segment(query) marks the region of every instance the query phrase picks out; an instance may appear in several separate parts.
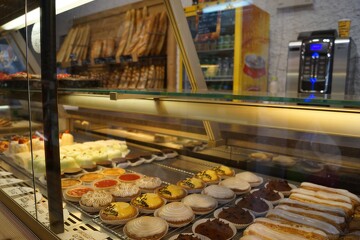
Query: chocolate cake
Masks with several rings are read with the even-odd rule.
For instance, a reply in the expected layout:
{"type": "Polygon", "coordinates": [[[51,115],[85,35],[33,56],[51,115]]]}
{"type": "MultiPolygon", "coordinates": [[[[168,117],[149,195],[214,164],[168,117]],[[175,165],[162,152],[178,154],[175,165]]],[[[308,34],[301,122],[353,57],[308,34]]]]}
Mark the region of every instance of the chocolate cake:
{"type": "Polygon", "coordinates": [[[229,239],[234,235],[233,231],[229,225],[229,224],[222,221],[218,219],[210,219],[196,226],[195,231],[197,233],[203,235],[212,239],[223,240],[229,239]]]}
{"type": "Polygon", "coordinates": [[[266,184],[266,188],[268,188],[277,191],[282,191],[280,192],[287,191],[291,191],[292,188],[291,187],[286,180],[271,180],[266,184]]]}
{"type": "Polygon", "coordinates": [[[200,238],[192,234],[191,235],[187,234],[179,234],[177,238],[173,239],[176,240],[201,240],[200,238]]]}
{"type": "Polygon", "coordinates": [[[238,202],[237,202],[236,206],[240,208],[245,208],[253,211],[259,213],[265,212],[269,210],[269,207],[267,203],[259,197],[254,196],[256,195],[250,194],[243,198],[238,202]]]}
{"type": "Polygon", "coordinates": [[[235,206],[227,208],[225,208],[219,213],[218,217],[226,220],[232,223],[240,225],[244,224],[248,224],[252,223],[254,219],[253,217],[248,210],[245,210],[239,207],[235,206]]]}
{"type": "Polygon", "coordinates": [[[281,199],[281,197],[278,192],[275,191],[271,189],[267,188],[262,188],[258,190],[253,192],[252,194],[257,197],[262,198],[269,201],[276,201],[281,199]]]}

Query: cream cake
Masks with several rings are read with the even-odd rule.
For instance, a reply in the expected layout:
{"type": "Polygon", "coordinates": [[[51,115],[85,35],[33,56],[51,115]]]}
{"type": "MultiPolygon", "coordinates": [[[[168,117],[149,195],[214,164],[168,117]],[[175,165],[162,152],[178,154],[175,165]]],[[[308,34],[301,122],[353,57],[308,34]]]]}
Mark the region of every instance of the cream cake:
{"type": "Polygon", "coordinates": [[[111,192],[116,201],[130,201],[131,199],[136,197],[140,195],[141,192],[138,186],[132,183],[128,183],[120,182],[115,188],[111,190],[111,192]]]}
{"type": "Polygon", "coordinates": [[[164,236],[165,236],[168,230],[168,225],[166,221],[161,218],[157,217],[147,216],[143,216],[136,218],[126,223],[123,230],[126,236],[134,240],[151,240],[160,239],[164,236]]]}
{"type": "Polygon", "coordinates": [[[262,184],[263,180],[262,178],[250,172],[246,171],[244,172],[242,172],[235,175],[235,178],[243,180],[249,183],[251,187],[256,187],[262,184]]]}
{"type": "Polygon", "coordinates": [[[90,191],[82,195],[82,196],[79,203],[80,203],[80,207],[86,211],[91,212],[98,212],[103,208],[105,207],[113,201],[113,197],[112,197],[111,193],[108,192],[103,190],[100,190],[96,191],[90,191]]]}
{"type": "Polygon", "coordinates": [[[235,194],[232,190],[226,187],[218,185],[209,185],[211,186],[207,186],[202,192],[204,194],[210,196],[214,198],[220,203],[226,203],[234,199],[236,195],[235,194]]]}
{"type": "Polygon", "coordinates": [[[156,188],[160,187],[162,183],[161,179],[157,177],[143,176],[143,177],[139,179],[136,181],[136,185],[142,190],[140,191],[147,192],[153,192],[156,188]]]}
{"type": "Polygon", "coordinates": [[[192,208],[192,209],[195,214],[201,215],[206,214],[212,211],[217,207],[218,203],[216,199],[210,196],[202,194],[191,194],[182,199],[182,202],[186,205],[192,208]]]}
{"type": "Polygon", "coordinates": [[[181,227],[186,225],[190,223],[194,218],[194,213],[190,207],[181,202],[173,202],[165,205],[157,210],[156,209],[155,216],[156,216],[161,218],[168,222],[169,226],[174,227],[181,227]]]}
{"type": "Polygon", "coordinates": [[[222,186],[226,187],[232,190],[233,191],[238,195],[244,194],[250,191],[251,189],[251,188],[250,184],[246,181],[239,178],[231,177],[226,179],[225,179],[220,182],[219,185],[222,186]]]}

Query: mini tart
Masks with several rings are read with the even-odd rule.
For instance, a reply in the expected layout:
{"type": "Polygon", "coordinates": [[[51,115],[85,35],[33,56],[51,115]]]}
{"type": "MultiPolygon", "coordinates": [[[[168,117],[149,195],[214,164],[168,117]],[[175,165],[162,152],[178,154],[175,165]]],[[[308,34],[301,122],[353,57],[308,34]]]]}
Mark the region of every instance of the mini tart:
{"type": "Polygon", "coordinates": [[[62,190],[64,190],[68,188],[77,186],[82,184],[81,180],[70,178],[62,178],[61,181],[62,190]]]}
{"type": "Polygon", "coordinates": [[[97,180],[102,179],[105,177],[103,174],[99,173],[87,173],[83,174],[79,179],[83,182],[84,185],[91,185],[91,183],[97,180]]]}
{"type": "Polygon", "coordinates": [[[237,195],[241,195],[247,193],[251,190],[251,187],[249,183],[244,180],[233,177],[232,177],[225,179],[220,182],[219,185],[222,186],[226,187],[230,189],[236,193],[237,195]]]}
{"type": "Polygon", "coordinates": [[[222,178],[234,177],[233,176],[235,175],[235,171],[229,167],[223,165],[219,165],[221,166],[218,166],[212,169],[213,170],[215,171],[217,175],[218,175],[222,178]]]}
{"type": "Polygon", "coordinates": [[[296,188],[296,186],[292,184],[290,184],[285,180],[270,180],[265,184],[265,188],[268,188],[273,190],[276,191],[283,193],[284,196],[289,196],[291,192],[292,189],[296,188]]]}
{"type": "Polygon", "coordinates": [[[90,191],[82,195],[82,196],[79,202],[81,208],[88,212],[94,213],[98,212],[103,208],[105,207],[113,201],[113,197],[112,197],[111,193],[108,192],[103,190],[99,190],[97,191],[90,191]]]}
{"type": "Polygon", "coordinates": [[[162,239],[167,233],[168,229],[168,225],[166,221],[161,218],[157,217],[147,216],[144,216],[133,219],[126,223],[123,229],[125,235],[129,238],[135,240],[155,240],[162,239]]]}
{"type": "Polygon", "coordinates": [[[235,178],[243,180],[249,183],[251,187],[256,187],[262,184],[264,179],[250,172],[246,171],[244,172],[242,172],[235,175],[235,178]]]}
{"type": "Polygon", "coordinates": [[[210,196],[202,194],[191,194],[182,199],[182,202],[186,205],[192,208],[192,209],[195,214],[202,215],[207,214],[214,210],[218,205],[218,204],[217,200],[210,196]]]}
{"type": "Polygon", "coordinates": [[[212,239],[221,240],[225,240],[232,239],[235,235],[237,231],[235,226],[231,223],[223,219],[212,218],[209,218],[205,219],[201,219],[197,221],[193,224],[192,229],[193,233],[195,233],[208,237],[212,239]]]}
{"type": "Polygon", "coordinates": [[[97,170],[96,164],[87,164],[83,165],[80,165],[80,169],[81,168],[87,172],[93,172],[97,170]]]}
{"type": "Polygon", "coordinates": [[[187,225],[194,219],[195,215],[191,208],[183,203],[179,202],[174,202],[167,204],[160,208],[155,211],[154,216],[159,217],[163,219],[168,223],[170,227],[182,227],[187,225]]]}
{"type": "Polygon", "coordinates": [[[79,186],[77,187],[69,188],[65,190],[64,194],[64,198],[69,201],[74,202],[79,202],[83,194],[84,194],[90,191],[94,191],[94,189],[90,187],[83,186],[79,186]]]}
{"type": "Polygon", "coordinates": [[[114,188],[118,185],[119,181],[115,179],[106,178],[104,179],[100,179],[93,182],[93,187],[98,190],[110,190],[114,188]]]}
{"type": "Polygon", "coordinates": [[[274,205],[277,205],[281,199],[282,200],[284,197],[284,195],[280,192],[278,192],[268,188],[263,188],[259,189],[255,189],[251,191],[252,195],[259,197],[266,200],[270,202],[274,205]]]}
{"type": "Polygon", "coordinates": [[[124,224],[130,220],[135,218],[137,217],[139,213],[137,208],[125,202],[112,202],[106,207],[100,210],[99,216],[102,221],[103,222],[107,224],[117,225],[121,225],[124,224]]]}
{"type": "Polygon", "coordinates": [[[132,173],[125,173],[121,175],[118,178],[119,181],[121,182],[130,183],[134,183],[142,177],[140,174],[132,173]]]}
{"type": "Polygon", "coordinates": [[[143,177],[137,180],[136,182],[137,186],[141,189],[142,192],[154,192],[155,189],[161,186],[162,182],[160,178],[156,177],[143,176],[143,177]]]}
{"type": "Polygon", "coordinates": [[[177,185],[187,190],[188,193],[198,193],[202,191],[206,186],[205,182],[198,178],[187,178],[185,179],[178,182],[177,181],[177,185]]]}
{"type": "Polygon", "coordinates": [[[235,205],[240,208],[244,208],[249,210],[257,217],[266,215],[267,212],[273,208],[273,205],[269,202],[261,198],[255,196],[251,194],[249,194],[240,199],[236,200],[235,205]]]}
{"type": "Polygon", "coordinates": [[[174,201],[179,201],[187,195],[187,191],[181,187],[176,185],[171,184],[163,187],[158,188],[155,192],[161,197],[171,202],[174,201]]]}
{"type": "Polygon", "coordinates": [[[136,207],[143,213],[152,213],[157,209],[161,207],[166,204],[166,200],[161,198],[161,197],[154,193],[144,193],[139,196],[131,200],[131,204],[136,207]]]}
{"type": "Polygon", "coordinates": [[[81,168],[77,168],[77,167],[75,168],[67,168],[63,169],[64,174],[69,177],[73,177],[81,173],[82,173],[83,169],[81,168]]]}
{"type": "Polygon", "coordinates": [[[206,171],[202,171],[196,174],[194,177],[198,178],[205,182],[207,184],[216,184],[220,181],[220,177],[217,175],[216,171],[212,170],[204,170],[206,171]]]}
{"type": "Polygon", "coordinates": [[[232,190],[226,187],[218,185],[210,185],[203,189],[202,194],[204,194],[210,196],[214,198],[220,203],[227,203],[235,199],[236,195],[232,190]]]}
{"type": "Polygon", "coordinates": [[[140,190],[136,185],[132,183],[128,183],[120,182],[115,188],[111,190],[111,192],[116,202],[117,201],[129,201],[134,198],[140,195],[141,191],[140,190]]]}
{"type": "Polygon", "coordinates": [[[119,168],[107,168],[109,169],[104,169],[100,172],[103,174],[107,177],[114,178],[118,177],[120,175],[125,173],[125,169],[119,168]]]}
{"type": "Polygon", "coordinates": [[[249,225],[254,221],[255,217],[249,210],[240,208],[236,206],[231,206],[233,207],[226,207],[217,209],[214,213],[214,217],[216,218],[220,218],[228,221],[234,224],[234,226],[238,229],[242,229],[248,226],[249,225]]]}

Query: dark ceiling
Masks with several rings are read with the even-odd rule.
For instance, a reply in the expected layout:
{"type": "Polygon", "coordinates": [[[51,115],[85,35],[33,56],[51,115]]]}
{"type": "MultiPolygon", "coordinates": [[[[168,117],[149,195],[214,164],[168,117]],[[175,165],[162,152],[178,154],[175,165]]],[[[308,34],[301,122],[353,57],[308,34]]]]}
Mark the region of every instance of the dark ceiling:
{"type": "MultiPolygon", "coordinates": [[[[13,19],[22,15],[25,13],[25,0],[0,0],[0,26],[12,20],[13,19]]],[[[34,9],[39,6],[39,4],[40,0],[27,0],[28,7],[28,11],[30,11],[34,9]]]]}

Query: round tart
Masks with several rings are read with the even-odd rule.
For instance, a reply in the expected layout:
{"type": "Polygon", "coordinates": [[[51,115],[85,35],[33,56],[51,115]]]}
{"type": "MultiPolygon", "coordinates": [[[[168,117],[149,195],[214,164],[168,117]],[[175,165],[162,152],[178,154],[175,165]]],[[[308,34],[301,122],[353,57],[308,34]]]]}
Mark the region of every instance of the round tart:
{"type": "Polygon", "coordinates": [[[296,160],[292,157],[281,155],[277,155],[279,156],[275,156],[272,158],[272,162],[277,165],[279,165],[285,167],[290,167],[296,164],[296,160]]]}
{"type": "Polygon", "coordinates": [[[141,189],[142,192],[154,192],[155,189],[161,186],[162,182],[160,178],[156,177],[143,176],[143,177],[137,180],[136,182],[137,186],[141,189]]]}
{"type": "Polygon", "coordinates": [[[284,198],[284,195],[280,192],[278,192],[268,188],[262,188],[260,189],[255,189],[251,191],[252,195],[253,195],[256,197],[262,198],[270,202],[274,205],[276,205],[278,204],[280,200],[284,198]]]}
{"type": "Polygon", "coordinates": [[[87,172],[93,172],[97,170],[96,164],[87,164],[83,165],[80,165],[80,169],[81,168],[87,172]]]}
{"type": "Polygon", "coordinates": [[[136,207],[143,213],[152,213],[157,209],[161,207],[166,204],[166,200],[161,198],[161,197],[154,193],[144,193],[139,196],[131,200],[131,204],[136,207]]]}
{"type": "Polygon", "coordinates": [[[171,202],[174,201],[179,201],[187,195],[187,191],[181,187],[176,185],[171,184],[166,186],[158,188],[156,191],[157,194],[161,197],[171,202]]]}
{"type": "Polygon", "coordinates": [[[202,194],[204,194],[210,196],[214,198],[220,203],[225,204],[223,203],[227,203],[235,199],[236,195],[232,190],[226,187],[218,185],[210,185],[203,189],[202,194]]]}
{"type": "Polygon", "coordinates": [[[95,189],[102,190],[110,190],[116,187],[118,184],[119,183],[118,180],[114,179],[100,179],[93,182],[93,186],[95,189]]]}
{"type": "Polygon", "coordinates": [[[192,209],[195,214],[202,215],[207,214],[214,210],[218,205],[218,204],[217,200],[210,196],[202,194],[191,194],[182,199],[182,202],[186,205],[192,208],[192,209]]]}
{"type": "Polygon", "coordinates": [[[112,202],[106,207],[100,210],[99,216],[102,221],[103,222],[107,224],[118,225],[124,224],[130,220],[136,218],[138,215],[138,209],[128,203],[124,202],[112,202]]]}
{"type": "Polygon", "coordinates": [[[98,212],[103,208],[105,207],[113,201],[113,197],[112,197],[111,193],[108,192],[103,190],[100,190],[96,191],[90,191],[82,195],[82,196],[79,202],[81,208],[88,212],[92,212],[93,213],[98,212]]]}
{"type": "Polygon", "coordinates": [[[105,176],[103,174],[99,173],[87,173],[83,174],[79,179],[83,182],[83,184],[87,185],[91,185],[95,180],[103,179],[105,176]]]}
{"type": "Polygon", "coordinates": [[[240,208],[244,208],[249,210],[257,217],[266,215],[266,214],[269,210],[273,208],[273,205],[269,202],[261,198],[255,196],[251,194],[249,194],[240,199],[236,200],[235,205],[240,208]]]}
{"type": "Polygon", "coordinates": [[[223,186],[228,188],[235,192],[238,195],[244,194],[249,192],[251,189],[251,187],[249,183],[244,180],[238,178],[232,177],[225,179],[218,184],[221,186],[223,186]]]}
{"type": "Polygon", "coordinates": [[[121,168],[107,168],[109,169],[104,169],[100,172],[103,174],[107,177],[114,178],[118,177],[120,175],[125,173],[125,170],[121,168]]]}
{"type": "Polygon", "coordinates": [[[221,166],[218,166],[212,169],[215,170],[216,174],[220,176],[221,178],[225,178],[232,177],[235,175],[235,171],[229,167],[223,165],[219,165],[221,166]]]}
{"type": "Polygon", "coordinates": [[[268,188],[273,190],[276,191],[283,193],[284,196],[289,196],[291,192],[292,189],[296,188],[296,186],[292,184],[290,184],[285,180],[270,180],[265,184],[265,188],[268,188]]]}
{"type": "Polygon", "coordinates": [[[69,201],[75,202],[79,202],[83,194],[84,194],[90,191],[94,191],[94,189],[90,187],[83,186],[79,186],[77,187],[69,188],[65,190],[64,194],[64,198],[69,201]]]}
{"type": "Polygon", "coordinates": [[[185,179],[178,182],[177,181],[177,185],[187,190],[188,193],[197,193],[202,191],[206,186],[205,182],[198,178],[187,178],[185,179]]]}
{"type": "Polygon", "coordinates": [[[270,162],[272,159],[274,155],[270,153],[260,152],[257,152],[249,154],[250,159],[255,161],[264,162],[270,162]]]}
{"type": "Polygon", "coordinates": [[[62,190],[64,190],[68,188],[77,186],[82,184],[81,180],[70,178],[62,178],[61,181],[62,190]]]}
{"type": "Polygon", "coordinates": [[[205,183],[209,185],[210,184],[216,184],[220,181],[220,177],[217,175],[216,171],[212,170],[204,170],[206,171],[202,171],[196,174],[194,177],[198,178],[205,182],[205,183]]]}
{"type": "Polygon", "coordinates": [[[249,183],[251,187],[256,187],[262,184],[263,182],[263,178],[259,177],[251,172],[245,171],[246,172],[242,172],[235,175],[235,178],[243,180],[249,183]]]}
{"type": "Polygon", "coordinates": [[[154,216],[159,217],[167,221],[170,227],[180,227],[188,225],[194,218],[195,217],[194,213],[190,207],[181,202],[173,202],[168,204],[167,204],[158,209],[154,212],[154,216]]]}
{"type": "Polygon", "coordinates": [[[136,240],[157,240],[163,238],[167,233],[168,229],[168,225],[166,221],[161,218],[157,217],[147,216],[144,216],[133,219],[126,223],[123,229],[124,233],[128,238],[136,240]]]}
{"type": "Polygon", "coordinates": [[[202,235],[211,238],[209,239],[224,240],[232,239],[235,235],[237,231],[236,227],[231,223],[227,221],[222,219],[212,218],[209,218],[205,219],[201,219],[197,221],[193,224],[192,229],[193,233],[201,234],[202,235]]]}
{"type": "Polygon", "coordinates": [[[120,182],[115,188],[111,190],[111,192],[116,202],[117,201],[129,201],[134,198],[140,195],[141,191],[140,191],[139,187],[132,183],[128,183],[120,182]]]}
{"type": "Polygon", "coordinates": [[[121,175],[118,178],[118,179],[120,182],[135,183],[135,181],[136,181],[142,177],[140,174],[132,173],[125,173],[121,175]]]}
{"type": "Polygon", "coordinates": [[[238,229],[242,229],[246,227],[252,223],[254,221],[255,217],[249,210],[240,208],[236,206],[231,206],[233,207],[226,207],[217,209],[214,213],[215,218],[220,218],[228,221],[234,224],[234,226],[238,229]]]}
{"type": "Polygon", "coordinates": [[[83,169],[81,168],[77,168],[77,167],[75,168],[67,168],[63,169],[63,171],[65,175],[65,176],[69,177],[73,177],[81,173],[82,173],[83,169]]]}

